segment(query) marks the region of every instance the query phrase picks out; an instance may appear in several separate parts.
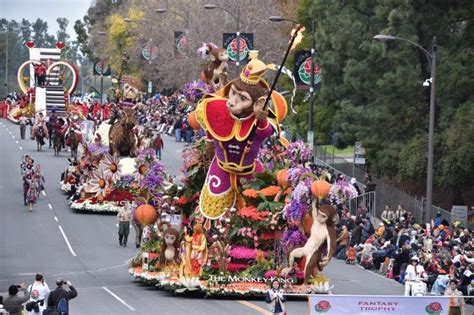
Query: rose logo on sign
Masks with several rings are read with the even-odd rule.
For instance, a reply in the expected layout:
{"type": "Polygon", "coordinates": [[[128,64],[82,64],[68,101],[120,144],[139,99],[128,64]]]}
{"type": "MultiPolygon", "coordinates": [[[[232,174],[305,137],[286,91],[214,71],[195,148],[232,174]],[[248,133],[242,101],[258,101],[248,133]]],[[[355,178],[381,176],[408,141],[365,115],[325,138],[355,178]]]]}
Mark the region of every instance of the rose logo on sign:
{"type": "MultiPolygon", "coordinates": [[[[298,73],[299,77],[303,83],[307,85],[311,85],[311,57],[308,57],[300,66],[298,70],[298,73]]],[[[314,84],[319,84],[321,81],[321,70],[319,66],[315,65],[315,75],[314,80],[315,80],[314,84]]]]}
{"type": "MultiPolygon", "coordinates": [[[[229,57],[232,61],[236,61],[237,59],[237,40],[235,37],[227,47],[226,50],[229,57]]],[[[244,60],[247,56],[249,49],[246,40],[242,38],[240,38],[240,56],[239,60],[244,60]]]]}
{"type": "Polygon", "coordinates": [[[440,315],[443,310],[441,304],[437,302],[433,302],[431,303],[425,307],[425,311],[430,315],[440,315]]]}
{"type": "Polygon", "coordinates": [[[100,74],[104,74],[105,73],[107,68],[107,64],[106,63],[101,61],[102,62],[97,62],[95,66],[95,69],[96,73],[100,74]]]}
{"type": "Polygon", "coordinates": [[[146,45],[142,50],[142,55],[144,59],[148,61],[152,60],[156,58],[158,54],[158,48],[159,47],[146,45]]]}
{"type": "Polygon", "coordinates": [[[329,302],[325,300],[320,300],[315,306],[315,311],[318,313],[328,313],[331,308],[331,306],[329,302]]]}

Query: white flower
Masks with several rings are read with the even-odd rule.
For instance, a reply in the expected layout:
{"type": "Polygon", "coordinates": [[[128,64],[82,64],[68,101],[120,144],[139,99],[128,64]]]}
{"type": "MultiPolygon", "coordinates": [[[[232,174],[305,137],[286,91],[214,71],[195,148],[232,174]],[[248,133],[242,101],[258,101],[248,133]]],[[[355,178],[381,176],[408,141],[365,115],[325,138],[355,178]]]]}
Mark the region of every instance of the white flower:
{"type": "Polygon", "coordinates": [[[334,286],[330,286],[328,281],[323,282],[325,283],[321,283],[321,282],[311,285],[310,288],[313,293],[326,294],[330,294],[331,290],[334,286]]]}
{"type": "Polygon", "coordinates": [[[192,289],[200,287],[200,281],[198,277],[182,277],[179,279],[179,283],[183,286],[188,289],[192,289]]]}
{"type": "Polygon", "coordinates": [[[135,171],[134,170],[134,175],[136,180],[142,180],[147,174],[150,169],[150,166],[145,163],[140,163],[142,164],[137,164],[137,167],[135,171]]]}
{"type": "Polygon", "coordinates": [[[92,177],[89,182],[90,188],[90,192],[95,193],[96,193],[96,196],[102,195],[105,196],[107,188],[109,188],[109,183],[108,179],[101,168],[100,167],[97,171],[93,172],[92,177]]]}
{"type": "Polygon", "coordinates": [[[122,167],[120,163],[120,157],[117,155],[111,156],[113,155],[108,154],[104,156],[104,157],[101,161],[99,167],[103,169],[105,176],[110,177],[113,181],[114,182],[120,179],[122,167]]]}

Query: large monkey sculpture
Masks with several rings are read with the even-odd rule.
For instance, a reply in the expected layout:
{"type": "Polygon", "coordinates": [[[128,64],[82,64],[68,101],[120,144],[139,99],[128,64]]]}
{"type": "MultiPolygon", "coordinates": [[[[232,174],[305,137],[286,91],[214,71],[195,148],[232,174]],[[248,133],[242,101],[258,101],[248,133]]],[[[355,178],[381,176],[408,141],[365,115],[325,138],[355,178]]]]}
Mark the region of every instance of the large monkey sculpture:
{"type": "Polygon", "coordinates": [[[202,71],[200,76],[201,80],[214,87],[215,90],[218,90],[224,86],[227,82],[227,70],[228,66],[227,62],[229,58],[225,49],[218,47],[210,43],[208,43],[198,50],[199,54],[203,57],[205,57],[209,62],[202,71]]]}
{"type": "Polygon", "coordinates": [[[291,251],[289,259],[289,267],[284,269],[282,272],[285,276],[291,271],[295,258],[299,258],[306,257],[306,261],[304,271],[304,284],[307,284],[311,276],[315,276],[320,271],[328,264],[335,253],[336,249],[336,228],[335,226],[339,220],[339,217],[335,208],[329,205],[324,205],[318,208],[316,198],[312,203],[312,211],[313,223],[311,227],[311,233],[309,238],[303,247],[297,248],[291,251]],[[322,257],[322,246],[326,241],[327,243],[328,252],[326,257],[322,257]]]}
{"type": "Polygon", "coordinates": [[[179,232],[173,228],[169,228],[163,232],[163,242],[161,248],[159,260],[161,266],[172,265],[174,264],[179,265],[179,248],[180,244],[179,237],[179,232]]]}

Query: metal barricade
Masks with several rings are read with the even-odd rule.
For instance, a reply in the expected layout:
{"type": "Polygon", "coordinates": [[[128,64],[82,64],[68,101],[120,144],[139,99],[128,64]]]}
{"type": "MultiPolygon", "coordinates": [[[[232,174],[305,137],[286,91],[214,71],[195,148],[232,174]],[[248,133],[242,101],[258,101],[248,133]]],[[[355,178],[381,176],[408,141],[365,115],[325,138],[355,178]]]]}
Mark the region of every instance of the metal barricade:
{"type": "Polygon", "coordinates": [[[374,191],[370,191],[372,192],[367,192],[349,200],[348,202],[351,215],[355,215],[356,213],[357,208],[360,208],[364,210],[368,213],[370,214],[371,218],[375,218],[376,216],[376,192],[374,191]]]}

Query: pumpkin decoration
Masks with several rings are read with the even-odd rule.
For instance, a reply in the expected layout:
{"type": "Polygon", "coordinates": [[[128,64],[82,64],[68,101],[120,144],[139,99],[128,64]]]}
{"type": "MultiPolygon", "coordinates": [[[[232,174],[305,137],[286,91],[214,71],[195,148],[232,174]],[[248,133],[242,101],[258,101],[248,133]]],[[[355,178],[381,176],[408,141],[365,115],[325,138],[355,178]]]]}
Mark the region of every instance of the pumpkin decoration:
{"type": "Polygon", "coordinates": [[[329,194],[331,186],[327,181],[323,180],[317,180],[313,182],[311,186],[311,191],[313,195],[314,196],[320,199],[322,199],[326,197],[329,194]]]}
{"type": "Polygon", "coordinates": [[[138,222],[144,226],[151,224],[155,222],[157,218],[157,213],[156,209],[152,206],[148,204],[143,204],[136,208],[135,213],[135,218],[138,222]]]}
{"type": "Polygon", "coordinates": [[[282,169],[284,170],[279,170],[276,175],[276,177],[278,184],[284,188],[286,188],[289,186],[288,175],[288,170],[286,169],[282,169]]]}
{"type": "Polygon", "coordinates": [[[200,129],[200,125],[198,121],[197,120],[195,111],[193,111],[189,113],[187,119],[189,124],[194,130],[198,130],[200,129]]]}
{"type": "Polygon", "coordinates": [[[305,236],[309,237],[311,233],[311,228],[313,223],[313,219],[311,215],[308,212],[303,218],[303,228],[305,235],[305,236]]]}

